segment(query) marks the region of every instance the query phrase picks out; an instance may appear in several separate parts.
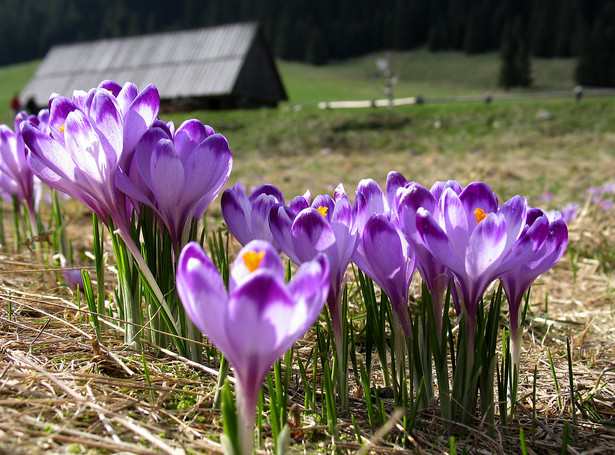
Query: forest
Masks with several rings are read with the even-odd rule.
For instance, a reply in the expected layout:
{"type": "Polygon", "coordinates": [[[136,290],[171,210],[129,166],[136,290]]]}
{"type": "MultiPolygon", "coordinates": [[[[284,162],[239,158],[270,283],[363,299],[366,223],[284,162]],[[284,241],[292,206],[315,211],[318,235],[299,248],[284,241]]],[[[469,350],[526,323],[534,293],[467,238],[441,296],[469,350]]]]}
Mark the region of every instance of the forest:
{"type": "Polygon", "coordinates": [[[520,46],[527,55],[541,57],[578,57],[576,80],[583,85],[615,86],[615,60],[609,57],[615,54],[615,0],[381,0],[378,4],[365,0],[297,0],[293,1],[269,0],[259,2],[254,0],[200,1],[135,0],[130,2],[119,0],[50,0],[43,2],[35,0],[1,0],[0,8],[0,66],[42,58],[52,45],[105,38],[201,27],[240,21],[260,21],[277,58],[306,62],[319,65],[384,49],[406,50],[426,46],[430,51],[456,50],[471,54],[501,50],[504,59],[507,52],[520,46]]]}

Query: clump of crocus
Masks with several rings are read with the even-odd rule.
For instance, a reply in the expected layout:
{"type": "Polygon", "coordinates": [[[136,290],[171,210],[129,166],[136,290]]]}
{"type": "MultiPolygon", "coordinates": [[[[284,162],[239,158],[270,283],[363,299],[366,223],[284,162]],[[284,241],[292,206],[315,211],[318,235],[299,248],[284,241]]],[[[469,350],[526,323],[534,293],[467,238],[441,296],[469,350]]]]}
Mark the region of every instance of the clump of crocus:
{"type": "MultiPolygon", "coordinates": [[[[129,214],[129,202],[125,194],[118,190],[116,180],[119,174],[126,173],[138,142],[157,119],[160,103],[159,93],[152,84],[140,92],[134,83],[126,83],[123,87],[111,81],[105,81],[89,92],[75,91],[72,100],[61,96],[52,96],[50,100],[49,133],[31,121],[25,121],[20,125],[24,141],[30,152],[27,157],[29,165],[37,176],[50,187],[63,192],[86,205],[113,231],[118,233],[137,263],[154,295],[167,313],[171,314],[160,288],[142,256],[140,249],[132,238],[129,214]]],[[[125,315],[130,322],[126,327],[125,337],[129,342],[138,344],[142,315],[141,302],[134,298],[127,280],[127,273],[120,277],[125,315]]]]}
{"type": "Polygon", "coordinates": [[[219,271],[197,243],[191,242],[183,250],[180,256],[177,274],[177,284],[179,295],[187,313],[193,321],[223,354],[234,368],[237,381],[237,398],[241,425],[240,429],[241,449],[242,454],[251,454],[253,445],[253,428],[259,391],[271,367],[315,322],[323,306],[329,287],[329,267],[323,255],[317,255],[312,261],[305,261],[287,285],[285,278],[285,270],[276,251],[268,242],[255,240],[247,244],[239,253],[232,266],[228,294],[219,271]]]}
{"type": "MultiPolygon", "coordinates": [[[[459,347],[454,372],[450,416],[464,423],[474,414],[479,381],[481,393],[481,408],[491,429],[493,424],[493,382],[495,359],[495,330],[485,321],[496,320],[499,315],[499,302],[494,305],[496,316],[481,318],[477,325],[477,318],[484,293],[489,285],[501,275],[526,263],[544,242],[548,232],[548,223],[544,220],[537,220],[530,227],[526,223],[528,207],[525,198],[516,195],[500,207],[495,193],[485,183],[471,183],[458,194],[455,186],[444,189],[439,199],[431,198],[423,191],[425,204],[417,204],[415,223],[417,232],[425,246],[438,262],[444,265],[453,278],[452,295],[462,322],[459,347]],[[475,334],[478,327],[482,342],[480,346],[475,345],[475,334]],[[435,200],[438,205],[431,205],[435,200]]],[[[400,207],[402,212],[411,210],[400,207]]],[[[404,205],[402,196],[399,205],[404,205]]]]}
{"type": "Polygon", "coordinates": [[[233,187],[224,191],[221,198],[221,208],[223,217],[232,235],[238,240],[241,245],[246,245],[249,241],[258,239],[268,241],[279,249],[273,237],[269,224],[269,215],[272,208],[275,204],[285,204],[284,196],[277,187],[267,184],[259,186],[248,197],[245,187],[237,182],[233,187]]]}
{"type": "Polygon", "coordinates": [[[487,185],[481,182],[470,184],[458,194],[451,188],[446,188],[438,201],[439,217],[427,207],[419,207],[416,213],[416,228],[423,242],[436,259],[447,267],[455,278],[454,296],[465,319],[470,352],[473,348],[474,336],[474,328],[478,306],[488,285],[502,274],[519,266],[528,261],[543,242],[547,233],[545,221],[533,224],[530,229],[526,229],[527,201],[520,196],[516,196],[499,207],[497,197],[487,185]]]}
{"type": "Polygon", "coordinates": [[[28,156],[28,162],[36,175],[52,188],[59,190],[78,200],[91,209],[105,224],[110,219],[120,231],[123,239],[129,232],[125,196],[116,190],[116,176],[130,160],[138,142],[157,117],[160,103],[157,89],[152,84],[140,92],[134,84],[128,83],[123,87],[110,81],[106,81],[88,92],[75,92],[72,99],[54,95],[50,100],[49,134],[30,121],[22,122],[21,129],[24,140],[31,152],[28,156]]]}

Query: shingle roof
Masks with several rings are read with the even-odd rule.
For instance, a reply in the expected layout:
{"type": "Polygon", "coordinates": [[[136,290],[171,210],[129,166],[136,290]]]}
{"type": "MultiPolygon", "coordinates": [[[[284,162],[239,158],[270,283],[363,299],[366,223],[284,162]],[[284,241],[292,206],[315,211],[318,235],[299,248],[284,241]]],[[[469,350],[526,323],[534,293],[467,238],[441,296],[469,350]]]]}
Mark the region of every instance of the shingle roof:
{"type": "MultiPolygon", "coordinates": [[[[171,99],[231,94],[244,65],[247,56],[255,41],[262,38],[258,23],[240,23],[192,30],[161,33],[56,46],[52,47],[21,94],[22,99],[33,97],[40,104],[45,102],[53,92],[70,97],[74,90],[87,90],[98,85],[103,80],[110,79],[122,84],[128,81],[135,82],[140,89],[151,83],[156,85],[162,99],[171,99]]],[[[278,75],[269,49],[265,53],[270,61],[262,64],[272,66],[283,95],[278,99],[285,99],[286,95],[278,75]]]]}

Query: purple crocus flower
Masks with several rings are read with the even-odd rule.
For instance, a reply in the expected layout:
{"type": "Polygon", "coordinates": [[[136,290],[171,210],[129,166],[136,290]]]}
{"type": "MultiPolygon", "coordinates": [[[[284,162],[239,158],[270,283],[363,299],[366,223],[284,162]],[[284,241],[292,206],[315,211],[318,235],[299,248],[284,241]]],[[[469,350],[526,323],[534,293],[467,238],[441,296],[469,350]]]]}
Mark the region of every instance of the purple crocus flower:
{"type": "Polygon", "coordinates": [[[342,311],[340,300],[344,275],[352,255],[357,245],[358,238],[352,215],[352,207],[341,183],[335,190],[334,199],[327,195],[318,195],[314,200],[311,206],[296,213],[290,208],[280,204],[272,208],[270,216],[270,227],[274,238],[281,249],[292,261],[299,265],[307,261],[313,260],[319,253],[324,253],[328,260],[331,272],[331,284],[327,301],[331,315],[331,319],[337,346],[341,349],[342,331],[342,311]]]}
{"type": "Polygon", "coordinates": [[[281,192],[277,187],[267,184],[258,187],[248,196],[243,185],[236,183],[233,187],[224,191],[221,198],[222,215],[231,233],[243,246],[252,240],[259,239],[269,241],[279,250],[269,226],[269,214],[274,204],[285,204],[284,198],[281,192]]]}
{"type": "Polygon", "coordinates": [[[116,174],[122,172],[121,165],[129,162],[137,143],[156,118],[160,102],[157,90],[152,84],[139,93],[135,85],[129,82],[122,87],[110,81],[106,81],[88,92],[75,92],[72,100],[61,96],[53,96],[50,101],[49,135],[29,121],[23,122],[21,127],[25,143],[31,151],[27,159],[35,174],[50,187],[63,192],[78,200],[95,212],[102,222],[107,223],[109,217],[120,230],[125,241],[129,243],[125,236],[128,231],[125,197],[116,191],[116,174]]]}
{"type": "Polygon", "coordinates": [[[146,132],[137,144],[127,175],[123,173],[118,174],[116,181],[119,189],[128,195],[135,206],[144,203],[156,210],[167,228],[175,247],[185,243],[192,220],[201,218],[205,211],[221,190],[230,175],[233,160],[227,140],[208,126],[195,119],[185,121],[175,132],[172,122],[166,125],[158,122],[146,132]]]}
{"type": "Polygon", "coordinates": [[[29,121],[42,131],[48,131],[49,111],[45,109],[40,111],[38,116],[28,115],[22,111],[16,116],[14,124],[15,130],[11,130],[7,125],[0,125],[0,188],[7,200],[15,197],[19,205],[25,204],[29,213],[31,224],[34,234],[37,233],[36,215],[41,195],[41,182],[34,174],[27,161],[27,150],[19,126],[25,120],[29,121]]]}
{"type": "Polygon", "coordinates": [[[458,181],[439,181],[434,184],[430,190],[416,183],[408,185],[399,193],[397,202],[398,222],[400,230],[416,255],[416,265],[419,272],[431,294],[436,329],[439,337],[441,329],[443,305],[443,297],[449,283],[450,279],[446,265],[433,255],[424,241],[417,228],[417,212],[421,207],[433,214],[435,219],[440,219],[440,206],[439,201],[445,190],[449,189],[456,194],[460,193],[462,189],[458,181]]]}
{"type": "Polygon", "coordinates": [[[27,159],[34,173],[49,186],[78,200],[92,210],[107,227],[116,229],[139,266],[146,280],[167,314],[172,314],[159,287],[131,235],[127,196],[117,189],[116,179],[118,175],[126,172],[138,142],[157,119],[160,103],[158,91],[155,86],[150,85],[140,92],[134,83],[126,83],[123,87],[112,81],[105,81],[89,92],[75,91],[72,99],[54,95],[50,99],[49,135],[30,121],[22,121],[21,128],[25,144],[30,150],[27,159]]]}
{"type": "Polygon", "coordinates": [[[81,269],[71,268],[71,266],[67,260],[62,254],[58,253],[53,256],[53,259],[57,259],[60,261],[60,265],[62,269],[62,274],[65,281],[68,287],[76,291],[84,292],[84,285],[82,273],[81,269]]]}
{"type": "Polygon", "coordinates": [[[487,287],[491,282],[504,273],[528,261],[544,241],[547,233],[545,221],[535,223],[528,228],[526,224],[527,204],[526,199],[516,195],[499,208],[496,194],[484,183],[471,183],[459,195],[451,188],[446,188],[438,202],[440,215],[437,219],[426,207],[419,207],[416,216],[416,227],[423,241],[434,257],[448,268],[455,278],[455,290],[454,295],[462,312],[465,316],[469,352],[473,349],[475,320],[478,306],[487,287]]]}
{"type": "Polygon", "coordinates": [[[253,427],[259,391],[271,367],[315,322],[323,306],[329,287],[329,267],[323,255],[317,255],[313,261],[306,261],[287,285],[285,281],[285,270],[276,251],[268,242],[256,240],[247,244],[239,253],[232,266],[228,294],[219,271],[197,243],[191,242],[182,250],[178,264],[177,279],[178,292],[187,314],[229,361],[234,368],[237,381],[237,399],[241,422],[242,453],[251,455],[253,427]]]}
{"type": "Polygon", "coordinates": [[[539,275],[550,269],[557,263],[564,253],[567,246],[568,234],[566,223],[560,218],[549,220],[546,214],[538,209],[530,209],[527,213],[526,223],[529,229],[533,225],[546,223],[548,227],[548,233],[545,240],[526,262],[515,268],[504,273],[501,277],[508,302],[509,308],[511,339],[511,353],[513,365],[518,368],[520,356],[522,330],[520,330],[521,304],[524,294],[539,275]]]}
{"type": "Polygon", "coordinates": [[[407,241],[400,234],[394,223],[395,212],[392,208],[397,190],[408,183],[399,173],[392,172],[388,174],[386,195],[375,181],[371,179],[362,180],[359,184],[357,189],[353,211],[359,238],[357,248],[352,256],[353,262],[380,286],[389,298],[394,312],[396,322],[402,330],[407,343],[411,335],[411,327],[407,304],[410,281],[414,272],[415,266],[414,256],[407,241]]]}

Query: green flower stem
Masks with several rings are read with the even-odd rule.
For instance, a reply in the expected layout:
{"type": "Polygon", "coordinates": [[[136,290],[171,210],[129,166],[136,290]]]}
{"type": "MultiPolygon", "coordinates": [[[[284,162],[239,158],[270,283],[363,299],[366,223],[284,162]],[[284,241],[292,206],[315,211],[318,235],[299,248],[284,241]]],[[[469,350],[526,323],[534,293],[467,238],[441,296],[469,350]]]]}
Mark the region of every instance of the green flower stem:
{"type": "Polygon", "coordinates": [[[123,240],[126,246],[136,262],[140,273],[144,279],[150,292],[152,293],[168,317],[168,321],[172,324],[175,334],[180,334],[181,332],[176,320],[172,318],[173,313],[169,307],[159,286],[135,242],[132,238],[127,228],[119,226],[118,229],[118,233],[123,240]]]}

